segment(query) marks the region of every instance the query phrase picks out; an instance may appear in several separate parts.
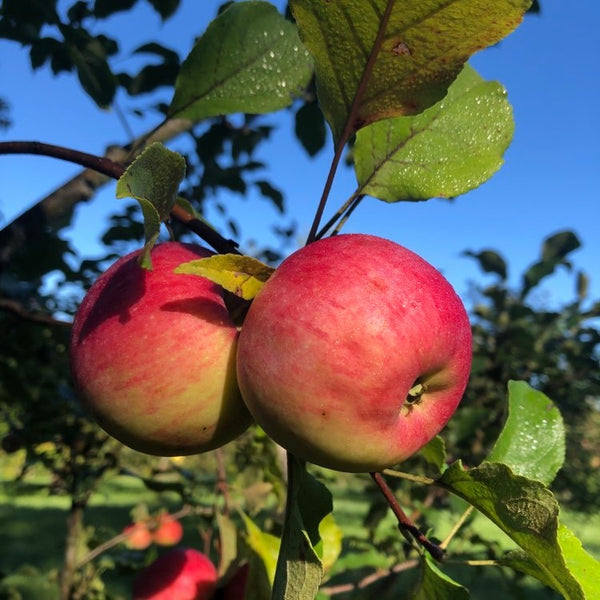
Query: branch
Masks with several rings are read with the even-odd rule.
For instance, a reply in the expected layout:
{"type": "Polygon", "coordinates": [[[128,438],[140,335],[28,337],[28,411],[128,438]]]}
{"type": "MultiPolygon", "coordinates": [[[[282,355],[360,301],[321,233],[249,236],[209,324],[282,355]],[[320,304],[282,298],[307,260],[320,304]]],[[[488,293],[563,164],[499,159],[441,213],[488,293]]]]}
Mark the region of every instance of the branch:
{"type": "MultiPolygon", "coordinates": [[[[32,141],[14,141],[12,142],[0,142],[0,154],[30,154],[41,155],[68,161],[88,168],[106,178],[119,179],[125,171],[126,166],[107,157],[102,157],[55,145],[32,141]]],[[[235,242],[225,238],[204,222],[196,218],[179,205],[175,205],[171,211],[170,216],[184,225],[199,236],[220,253],[240,253],[235,242]]],[[[8,231],[9,236],[14,233],[14,228],[20,220],[28,215],[34,207],[13,223],[10,227],[0,232],[0,246],[4,246],[5,242],[3,234],[8,231]]],[[[16,247],[12,247],[12,252],[5,250],[0,258],[0,262],[8,262],[16,247]]],[[[17,231],[17,235],[21,238],[21,243],[26,242],[23,231],[17,231]]],[[[33,230],[37,234],[41,223],[34,223],[36,229],[29,229],[30,234],[33,230]]],[[[8,243],[14,241],[9,238],[8,243]]]]}
{"type": "Polygon", "coordinates": [[[0,298],[0,310],[10,312],[23,319],[29,321],[53,326],[57,326],[65,328],[71,328],[72,324],[70,322],[56,319],[48,315],[40,313],[33,313],[25,309],[19,302],[3,298],[0,298]]]}
{"type": "Polygon", "coordinates": [[[394,494],[387,484],[381,473],[370,473],[371,476],[379,488],[398,520],[399,527],[404,536],[410,541],[412,537],[422,546],[427,550],[434,559],[439,561],[443,559],[444,551],[440,547],[429,540],[417,527],[409,518],[400,506],[394,494]]]}
{"type": "Polygon", "coordinates": [[[417,567],[420,563],[420,559],[411,559],[393,566],[389,569],[379,570],[367,576],[355,583],[349,583],[330,586],[325,586],[318,591],[328,596],[332,596],[340,594],[350,593],[354,591],[363,589],[375,583],[380,580],[417,567]]]}
{"type": "MultiPolygon", "coordinates": [[[[93,197],[97,190],[111,180],[110,176],[88,167],[45,197],[41,199],[0,231],[0,246],[4,251],[0,259],[0,263],[7,263],[21,246],[34,242],[41,230],[50,233],[55,233],[70,222],[77,204],[88,201],[93,197]],[[4,250],[10,246],[11,252],[4,250]]],[[[145,145],[155,142],[165,142],[192,128],[193,122],[186,119],[171,119],[152,131],[141,136],[126,146],[114,145],[108,147],[103,158],[117,164],[127,165],[139,154],[145,145]]]]}

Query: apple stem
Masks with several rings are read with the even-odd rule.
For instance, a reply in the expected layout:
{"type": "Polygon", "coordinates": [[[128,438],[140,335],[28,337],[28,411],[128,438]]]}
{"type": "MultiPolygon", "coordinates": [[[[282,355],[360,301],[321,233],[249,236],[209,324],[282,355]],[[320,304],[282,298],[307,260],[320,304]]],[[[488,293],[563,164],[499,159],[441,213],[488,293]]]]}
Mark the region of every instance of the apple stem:
{"type": "Polygon", "coordinates": [[[444,550],[428,539],[408,517],[401,507],[392,491],[383,477],[381,473],[373,472],[370,475],[377,485],[388,503],[392,511],[398,520],[399,529],[402,533],[410,541],[413,537],[421,546],[426,549],[435,560],[440,561],[444,558],[444,550]]]}

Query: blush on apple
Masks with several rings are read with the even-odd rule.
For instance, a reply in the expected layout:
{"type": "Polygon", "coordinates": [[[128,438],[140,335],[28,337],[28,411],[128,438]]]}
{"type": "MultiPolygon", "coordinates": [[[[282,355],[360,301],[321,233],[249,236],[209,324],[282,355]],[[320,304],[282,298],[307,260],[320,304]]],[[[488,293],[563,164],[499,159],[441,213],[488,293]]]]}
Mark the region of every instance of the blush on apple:
{"type": "Polygon", "coordinates": [[[133,600],[210,600],[214,594],[218,577],[216,568],[207,556],[200,552],[190,548],[178,548],[168,551],[160,556],[140,573],[134,582],[133,595],[133,600]]]}
{"type": "Polygon", "coordinates": [[[245,401],[258,424],[278,443],[301,458],[329,468],[353,472],[375,472],[401,462],[421,448],[443,428],[459,404],[470,374],[472,338],[470,324],[463,304],[446,279],[435,268],[414,253],[391,241],[363,234],[349,234],[327,238],[304,247],[286,259],[266,283],[250,306],[239,340],[237,360],[238,381],[245,401]]]}
{"type": "Polygon", "coordinates": [[[236,380],[235,359],[238,332],[227,311],[220,287],[202,277],[173,273],[180,263],[212,255],[211,251],[195,245],[169,242],[155,246],[152,252],[153,271],[143,270],[137,262],[139,251],[124,256],[99,277],[85,297],[75,317],[71,341],[71,364],[76,387],[87,408],[106,431],[130,447],[145,453],[164,456],[193,454],[214,449],[234,439],[250,425],[251,418],[240,396],[236,380]]]}

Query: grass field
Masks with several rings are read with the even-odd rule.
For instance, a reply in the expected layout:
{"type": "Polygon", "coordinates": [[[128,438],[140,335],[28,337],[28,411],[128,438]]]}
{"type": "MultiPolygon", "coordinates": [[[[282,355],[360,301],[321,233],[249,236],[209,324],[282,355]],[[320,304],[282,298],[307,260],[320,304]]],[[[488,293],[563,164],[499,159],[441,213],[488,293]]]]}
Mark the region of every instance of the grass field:
{"type": "MultiPolygon", "coordinates": [[[[60,568],[64,547],[64,537],[69,498],[47,495],[44,483],[16,485],[10,482],[0,482],[0,572],[7,574],[26,564],[44,572],[60,568]]],[[[128,477],[116,477],[105,483],[93,497],[86,515],[86,523],[109,536],[118,533],[130,520],[129,512],[134,505],[144,501],[153,509],[161,507],[177,509],[177,497],[147,491],[139,481],[128,477]]],[[[495,567],[480,568],[444,565],[445,572],[470,589],[472,598],[490,600],[517,597],[507,594],[506,573],[495,567]]],[[[343,488],[334,492],[334,515],[348,539],[360,537],[363,531],[361,524],[368,505],[362,501],[360,495],[343,488]]],[[[600,515],[592,516],[565,512],[561,520],[577,534],[590,554],[600,559],[600,515]]],[[[497,528],[483,517],[475,517],[469,525],[470,529],[488,540],[495,540],[501,548],[509,546],[510,542],[497,528]]],[[[534,600],[548,600],[559,597],[532,580],[523,579],[523,598],[534,600]]],[[[132,576],[106,580],[113,594],[126,599],[132,576]]],[[[448,512],[441,511],[435,524],[435,534],[442,539],[450,530],[454,517],[448,512]]],[[[183,521],[186,527],[185,544],[198,547],[202,544],[200,535],[191,523],[183,521]]],[[[470,546],[457,544],[452,550],[459,553],[469,553],[470,546]]],[[[382,526],[394,530],[396,524],[390,514],[389,523],[385,520],[382,526]]],[[[378,591],[378,599],[383,600],[387,595],[378,591]]],[[[355,598],[355,596],[340,595],[336,598],[355,598]]],[[[412,575],[407,574],[407,585],[412,575]]]]}

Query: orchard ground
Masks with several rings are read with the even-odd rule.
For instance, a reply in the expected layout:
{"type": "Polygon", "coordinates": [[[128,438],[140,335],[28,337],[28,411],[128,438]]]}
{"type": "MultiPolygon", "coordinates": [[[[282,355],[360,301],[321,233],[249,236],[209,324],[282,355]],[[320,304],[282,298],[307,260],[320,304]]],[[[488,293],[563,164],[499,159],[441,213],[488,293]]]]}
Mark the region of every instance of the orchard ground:
{"type": "MultiPolygon", "coordinates": [[[[0,530],[3,534],[3,551],[0,555],[0,573],[10,573],[28,564],[41,573],[60,569],[63,561],[65,525],[70,501],[68,497],[48,495],[49,477],[40,471],[20,482],[14,481],[14,468],[19,456],[14,455],[0,461],[0,530]]],[[[336,474],[327,470],[326,475],[333,478],[330,488],[334,497],[334,517],[344,532],[344,544],[347,550],[336,563],[331,579],[325,585],[341,585],[347,580],[334,576],[345,571],[356,581],[358,572],[366,577],[379,568],[388,568],[394,564],[394,558],[389,556],[385,565],[380,563],[382,555],[368,550],[368,529],[363,524],[369,505],[366,489],[372,487],[369,475],[336,474]]],[[[137,479],[121,475],[105,480],[93,496],[87,513],[86,522],[93,525],[99,535],[115,535],[131,521],[130,510],[135,504],[146,503],[150,511],[165,509],[173,512],[181,508],[177,494],[151,492],[137,479]]],[[[444,569],[454,579],[469,588],[474,599],[499,600],[508,597],[505,579],[500,568],[454,566],[447,564],[444,569]]],[[[462,538],[453,549],[455,553],[473,556],[483,549],[475,543],[477,535],[505,550],[514,547],[507,537],[485,518],[475,516],[468,528],[469,535],[462,538]]],[[[574,531],[591,555],[600,560],[600,515],[584,515],[569,511],[561,511],[561,520],[574,531]]],[[[446,535],[465,507],[457,501],[436,512],[433,520],[427,523],[440,535],[446,535]]],[[[105,580],[108,590],[117,598],[128,599],[135,574],[122,569],[120,573],[108,570],[105,580]]],[[[548,600],[559,598],[557,594],[526,576],[521,583],[526,597],[532,600],[548,600]]],[[[201,549],[203,542],[194,517],[183,518],[184,536],[179,545],[201,549]]],[[[373,532],[377,538],[397,533],[395,518],[390,512],[373,532]]],[[[413,569],[393,576],[404,580],[409,586],[416,573],[413,569]]],[[[207,482],[206,489],[211,494],[214,482],[207,482]]],[[[347,594],[332,597],[347,598],[347,594]]]]}

